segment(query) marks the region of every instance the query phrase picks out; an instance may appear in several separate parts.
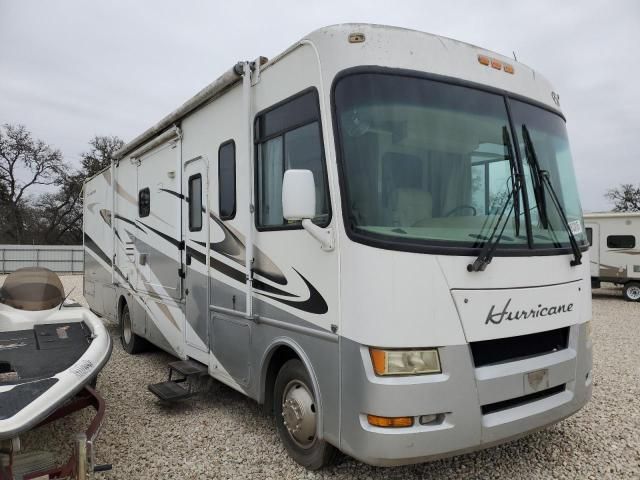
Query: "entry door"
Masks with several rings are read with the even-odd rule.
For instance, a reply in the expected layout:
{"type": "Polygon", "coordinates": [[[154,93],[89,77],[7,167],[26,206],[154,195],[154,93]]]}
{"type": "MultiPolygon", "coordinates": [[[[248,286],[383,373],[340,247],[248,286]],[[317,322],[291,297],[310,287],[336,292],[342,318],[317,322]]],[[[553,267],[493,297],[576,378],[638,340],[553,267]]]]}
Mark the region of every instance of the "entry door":
{"type": "MultiPolygon", "coordinates": [[[[199,156],[185,162],[183,174],[183,191],[186,195],[184,218],[185,244],[185,288],[186,318],[185,339],[187,345],[198,351],[208,353],[209,349],[208,331],[209,303],[208,272],[209,245],[208,170],[208,164],[205,156],[199,156]]],[[[196,352],[192,352],[192,356],[198,357],[196,352]]]]}
{"type": "Polygon", "coordinates": [[[600,277],[600,247],[599,224],[587,224],[586,227],[590,243],[590,248],[589,252],[590,258],[590,271],[591,277],[600,277]],[[589,235],[589,230],[591,231],[589,235]]]}

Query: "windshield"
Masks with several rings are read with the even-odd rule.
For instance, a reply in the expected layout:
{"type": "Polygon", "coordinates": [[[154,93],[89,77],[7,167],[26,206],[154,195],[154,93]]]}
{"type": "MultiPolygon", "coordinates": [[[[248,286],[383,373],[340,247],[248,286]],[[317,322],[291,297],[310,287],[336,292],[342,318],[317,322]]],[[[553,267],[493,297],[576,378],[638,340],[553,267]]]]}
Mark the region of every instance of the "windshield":
{"type": "Polygon", "coordinates": [[[534,245],[547,247],[552,246],[566,246],[569,241],[569,235],[558,212],[554,207],[548,190],[544,190],[544,198],[537,202],[535,198],[534,180],[535,172],[533,160],[525,147],[523,128],[527,129],[541,170],[547,171],[553,188],[558,196],[570,226],[579,244],[586,245],[586,238],[582,220],[582,212],[579,200],[565,123],[559,116],[537,107],[512,99],[510,105],[520,149],[523,154],[524,172],[527,185],[534,245]],[[548,224],[544,223],[545,211],[548,224]],[[540,203],[546,207],[542,209],[540,203]]]}
{"type": "Polygon", "coordinates": [[[54,308],[62,303],[64,296],[64,289],[60,280],[57,274],[45,268],[30,268],[21,268],[8,275],[0,289],[0,302],[17,309],[32,311],[48,310],[54,308]]]}
{"type": "MultiPolygon", "coordinates": [[[[352,234],[375,240],[463,247],[478,247],[484,244],[510,196],[516,164],[507,107],[503,96],[467,87],[421,78],[382,73],[360,73],[343,77],[335,86],[335,108],[339,133],[345,202],[345,219],[352,234]]],[[[500,240],[500,248],[528,248],[522,193],[518,193],[508,207],[505,229],[500,240]]],[[[581,216],[575,189],[556,187],[562,202],[572,206],[566,211],[570,221],[581,216]]],[[[536,229],[537,242],[555,245],[567,243],[567,235],[562,233],[560,223],[553,220],[555,238],[543,228],[536,229]]],[[[542,168],[549,169],[552,179],[557,173],[546,165],[550,162],[559,163],[562,174],[571,176],[567,181],[575,186],[569,155],[560,162],[548,155],[542,168]]],[[[530,128],[534,143],[541,140],[533,121],[530,128]]],[[[560,118],[536,107],[530,107],[558,119],[564,125],[560,118]]],[[[529,198],[529,209],[536,206],[535,198],[529,198]]]]}

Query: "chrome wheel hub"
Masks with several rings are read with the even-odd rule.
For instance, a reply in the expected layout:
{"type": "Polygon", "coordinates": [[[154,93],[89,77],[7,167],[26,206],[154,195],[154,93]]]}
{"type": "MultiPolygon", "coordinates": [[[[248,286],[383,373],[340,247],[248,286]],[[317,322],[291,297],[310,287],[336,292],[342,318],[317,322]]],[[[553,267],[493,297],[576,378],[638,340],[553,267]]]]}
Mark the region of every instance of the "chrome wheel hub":
{"type": "Polygon", "coordinates": [[[294,442],[298,445],[304,448],[310,447],[315,440],[316,434],[316,411],[315,402],[312,394],[305,384],[297,380],[293,380],[286,386],[283,397],[282,412],[284,424],[294,442]]]}
{"type": "Polygon", "coordinates": [[[131,341],[132,333],[130,315],[128,311],[123,314],[122,318],[123,332],[122,332],[124,339],[127,344],[131,341]]]}
{"type": "Polygon", "coordinates": [[[631,286],[631,287],[627,289],[627,294],[630,299],[636,301],[640,299],[640,287],[638,286],[631,286]]]}

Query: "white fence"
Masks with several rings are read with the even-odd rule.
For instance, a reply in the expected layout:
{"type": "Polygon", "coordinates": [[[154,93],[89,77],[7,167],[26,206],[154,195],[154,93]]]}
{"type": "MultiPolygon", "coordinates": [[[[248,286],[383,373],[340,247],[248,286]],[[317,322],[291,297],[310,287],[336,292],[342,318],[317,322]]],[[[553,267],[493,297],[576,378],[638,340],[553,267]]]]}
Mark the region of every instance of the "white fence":
{"type": "Polygon", "coordinates": [[[79,274],[83,273],[83,245],[64,246],[34,245],[0,245],[0,272],[4,274],[12,272],[20,268],[27,267],[44,267],[49,269],[58,273],[70,273],[79,274]]]}

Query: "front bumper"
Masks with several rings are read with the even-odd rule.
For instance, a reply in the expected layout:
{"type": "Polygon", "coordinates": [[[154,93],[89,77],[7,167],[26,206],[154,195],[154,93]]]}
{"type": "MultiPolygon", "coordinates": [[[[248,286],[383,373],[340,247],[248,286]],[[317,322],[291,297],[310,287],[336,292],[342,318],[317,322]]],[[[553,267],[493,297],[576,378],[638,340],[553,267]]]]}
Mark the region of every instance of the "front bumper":
{"type": "Polygon", "coordinates": [[[484,448],[511,440],[561,420],[577,411],[586,404],[591,395],[592,346],[584,324],[571,326],[567,349],[516,361],[476,368],[473,362],[469,345],[446,346],[439,349],[443,370],[442,374],[410,377],[377,377],[373,372],[367,347],[342,339],[342,413],[340,449],[364,463],[385,466],[418,463],[484,448]],[[423,426],[416,421],[413,427],[393,429],[374,427],[367,423],[366,413],[390,417],[403,416],[439,415],[436,420],[423,426]],[[548,388],[555,393],[531,399],[524,380],[526,373],[548,368],[548,388]],[[523,397],[523,401],[515,400],[509,406],[483,414],[483,406],[523,397]]]}

